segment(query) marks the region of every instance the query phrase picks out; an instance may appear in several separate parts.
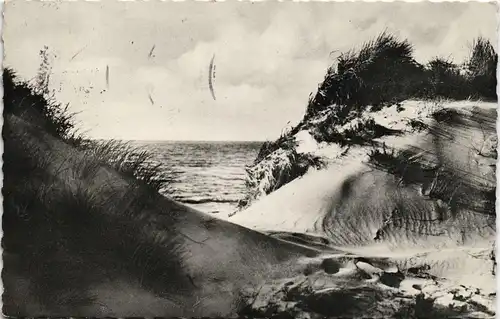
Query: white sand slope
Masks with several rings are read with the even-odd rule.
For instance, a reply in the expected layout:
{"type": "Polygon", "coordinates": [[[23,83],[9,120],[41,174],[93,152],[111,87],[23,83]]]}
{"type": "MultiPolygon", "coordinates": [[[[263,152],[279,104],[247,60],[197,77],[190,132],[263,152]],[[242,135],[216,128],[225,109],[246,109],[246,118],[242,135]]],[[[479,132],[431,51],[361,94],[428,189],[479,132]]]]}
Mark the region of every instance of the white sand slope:
{"type": "MultiPolygon", "coordinates": [[[[356,239],[335,240],[336,236],[347,231],[331,229],[326,224],[333,226],[341,220],[355,219],[351,236],[363,232],[365,237],[372,237],[391,211],[390,202],[398,201],[395,197],[407,196],[407,203],[419,204],[418,208],[429,211],[416,212],[422,219],[431,215],[432,206],[439,204],[423,195],[426,185],[401,185],[400,181],[390,174],[367,165],[368,155],[372,147],[352,147],[345,155],[340,156],[343,150],[336,145],[317,145],[313,148],[311,140],[303,136],[308,133],[301,131],[302,140],[309,145],[299,145],[299,149],[305,149],[329,156],[330,163],[328,168],[319,171],[313,170],[257,201],[246,210],[239,212],[229,219],[231,222],[262,231],[280,231],[304,233],[326,236],[331,240],[350,245],[362,242],[362,238],[356,239]]],[[[483,140],[495,135],[494,126],[495,121],[493,116],[488,122],[482,123],[483,127],[474,127],[477,122],[466,123],[458,127],[443,124],[441,131],[428,131],[381,138],[381,142],[396,149],[419,148],[419,161],[450,166],[452,170],[456,170],[460,178],[472,183],[481,183],[487,186],[495,186],[495,158],[473,154],[475,144],[485,148],[483,140]]],[[[375,114],[374,118],[390,128],[403,130],[408,129],[406,124],[408,118],[419,119],[428,123],[433,123],[425,104],[412,101],[403,104],[405,111],[399,113],[393,108],[385,109],[375,114]]],[[[485,116],[491,115],[496,116],[495,103],[455,103],[444,104],[445,109],[457,108],[463,112],[463,117],[470,118],[474,109],[485,116]]],[[[475,212],[463,209],[460,216],[451,221],[444,221],[455,225],[467,221],[466,228],[474,226],[481,227],[492,220],[488,217],[483,215],[471,217],[475,212]]],[[[409,212],[416,207],[408,207],[409,212]]],[[[489,230],[480,233],[489,234],[489,230]]]]}
{"type": "MultiPolygon", "coordinates": [[[[402,269],[425,266],[428,274],[438,277],[447,282],[449,287],[458,287],[462,284],[479,288],[486,294],[495,292],[495,278],[491,273],[493,265],[489,256],[495,237],[495,222],[493,208],[485,205],[480,195],[482,191],[494,189],[495,185],[496,154],[491,154],[496,147],[496,104],[469,101],[440,104],[410,101],[402,104],[403,110],[397,111],[395,106],[369,115],[379,124],[402,131],[400,135],[380,138],[377,142],[383,142],[389,147],[399,150],[412,149],[417,155],[415,160],[429,167],[445,167],[452,177],[449,189],[451,194],[456,188],[458,207],[452,207],[451,200],[445,201],[428,196],[434,180],[442,178],[439,172],[431,176],[430,180],[417,180],[413,183],[402,183],[400,178],[391,173],[368,164],[368,155],[373,146],[352,147],[347,151],[337,145],[317,144],[303,130],[298,135],[299,151],[325,155],[330,163],[324,170],[313,170],[266,196],[262,197],[248,208],[227,219],[249,228],[273,234],[282,239],[324,247],[334,247],[363,256],[386,258],[402,269]],[[427,125],[426,129],[420,132],[411,129],[409,119],[418,120],[427,125]],[[437,111],[454,117],[441,122],[429,115],[437,111]],[[396,208],[400,211],[397,220],[391,215],[396,208]]],[[[428,288],[437,294],[439,288],[428,288]]],[[[490,311],[495,312],[492,302],[490,311]]],[[[450,296],[444,293],[444,300],[450,296]]]]}

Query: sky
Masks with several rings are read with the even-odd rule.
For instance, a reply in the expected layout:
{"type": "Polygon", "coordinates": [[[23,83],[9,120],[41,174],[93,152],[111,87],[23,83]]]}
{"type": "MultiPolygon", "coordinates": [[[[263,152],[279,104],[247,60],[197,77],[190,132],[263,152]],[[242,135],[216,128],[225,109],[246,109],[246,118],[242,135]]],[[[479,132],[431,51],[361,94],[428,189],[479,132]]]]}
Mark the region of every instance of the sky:
{"type": "Polygon", "coordinates": [[[39,52],[46,45],[52,58],[51,86],[60,102],[69,103],[70,110],[75,113],[81,131],[93,138],[148,140],[260,140],[275,139],[285,127],[295,124],[302,118],[310,93],[316,91],[328,67],[341,52],[357,47],[385,30],[401,38],[406,38],[414,45],[416,60],[424,62],[436,56],[443,56],[459,62],[468,56],[472,39],[480,35],[497,44],[497,6],[492,3],[464,2],[421,3],[315,2],[201,2],[119,1],[113,0],[48,2],[13,0],[4,4],[4,65],[13,68],[21,78],[30,79],[36,75],[40,63],[39,52]],[[208,82],[210,60],[214,57],[215,72],[213,85],[216,101],[211,95],[208,82]],[[110,71],[107,85],[106,68],[110,71]]]}

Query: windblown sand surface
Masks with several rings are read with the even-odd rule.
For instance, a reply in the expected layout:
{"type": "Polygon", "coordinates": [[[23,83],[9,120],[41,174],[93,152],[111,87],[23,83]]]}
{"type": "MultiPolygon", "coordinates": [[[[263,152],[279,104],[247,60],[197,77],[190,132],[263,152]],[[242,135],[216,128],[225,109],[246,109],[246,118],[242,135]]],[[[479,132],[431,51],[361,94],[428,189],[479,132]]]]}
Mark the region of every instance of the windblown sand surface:
{"type": "MultiPolygon", "coordinates": [[[[368,153],[372,147],[341,148],[337,145],[318,144],[304,131],[299,132],[300,148],[305,152],[326,155],[330,161],[327,169],[310,172],[257,201],[247,209],[230,217],[229,221],[290,241],[322,249],[326,252],[320,259],[330,258],[339,261],[345,257],[328,257],[327,249],[334,248],[365,258],[383,259],[386,267],[392,266],[392,273],[399,271],[405,274],[397,285],[400,293],[411,295],[419,293],[436,299],[436,303],[450,308],[463,307],[464,316],[490,316],[495,314],[495,277],[492,273],[493,263],[490,258],[495,238],[495,220],[493,208],[484,206],[479,195],[482,190],[495,189],[496,156],[490,154],[496,146],[495,124],[496,120],[496,103],[467,102],[444,104],[443,112],[451,110],[454,118],[440,122],[429,115],[437,111],[433,105],[410,101],[403,104],[403,111],[396,111],[396,106],[377,112],[373,116],[377,123],[403,132],[398,136],[384,137],[380,142],[399,150],[412,149],[418,156],[418,162],[430,166],[444,166],[458,180],[457,187],[462,205],[452,213],[448,203],[429,197],[426,192],[431,181],[421,180],[406,186],[397,176],[368,164],[368,153]],[[427,129],[417,132],[410,129],[407,119],[418,119],[427,125],[427,129]],[[395,208],[405,211],[397,222],[389,219],[395,208]],[[462,298],[456,295],[457,291],[468,296],[462,298]],[[417,274],[425,274],[426,278],[418,278],[417,274]]],[[[360,282],[350,279],[360,268],[349,258],[333,276],[315,274],[315,279],[305,278],[311,290],[332,291],[355,289],[360,282]],[[321,281],[321,289],[315,286],[315,280],[321,281]]],[[[370,274],[362,285],[385,285],[380,281],[385,268],[368,262],[370,270],[362,271],[370,274]]],[[[373,314],[384,316],[384,307],[397,307],[395,302],[374,306],[373,314]]],[[[332,310],[331,315],[343,315],[332,310]]]]}
{"type": "MultiPolygon", "coordinates": [[[[86,228],[54,228],[57,236],[49,229],[41,229],[44,240],[57,240],[59,248],[50,251],[35,265],[10,247],[24,243],[31,249],[41,244],[35,237],[25,236],[22,232],[8,233],[8,248],[4,253],[4,312],[10,315],[84,316],[199,317],[252,317],[319,318],[324,316],[441,318],[449,315],[489,317],[495,314],[495,292],[490,255],[495,232],[491,208],[477,198],[486,190],[494,187],[494,160],[482,139],[494,133],[495,108],[491,105],[483,103],[477,108],[459,104],[460,114],[433,128],[433,120],[423,115],[430,128],[425,132],[410,132],[386,140],[387,145],[403,148],[413,146],[419,149],[421,163],[445,163],[456,180],[462,201],[452,210],[448,202],[440,202],[427,196],[428,180],[403,185],[394,174],[366,164],[367,146],[346,150],[330,145],[309,145],[309,150],[329,155],[330,163],[327,169],[311,172],[258,201],[250,207],[225,221],[194,210],[163,197],[146,192],[132,181],[107,167],[90,165],[87,155],[60,140],[42,132],[24,119],[13,115],[6,115],[7,146],[35,161],[45,178],[25,177],[33,186],[45,191],[43,200],[66,203],[70,197],[78,198],[90,208],[82,218],[86,228]],[[471,145],[485,146],[480,156],[474,156],[471,145]],[[388,218],[394,208],[405,211],[396,218],[388,218]],[[47,295],[42,299],[39,291],[45,291],[47,295]]],[[[47,211],[44,216],[49,226],[72,219],[47,211]]],[[[394,112],[401,121],[391,125],[401,125],[402,113],[394,112]]],[[[78,205],[64,213],[76,213],[78,205]]],[[[388,116],[381,113],[379,121],[388,116]]]]}

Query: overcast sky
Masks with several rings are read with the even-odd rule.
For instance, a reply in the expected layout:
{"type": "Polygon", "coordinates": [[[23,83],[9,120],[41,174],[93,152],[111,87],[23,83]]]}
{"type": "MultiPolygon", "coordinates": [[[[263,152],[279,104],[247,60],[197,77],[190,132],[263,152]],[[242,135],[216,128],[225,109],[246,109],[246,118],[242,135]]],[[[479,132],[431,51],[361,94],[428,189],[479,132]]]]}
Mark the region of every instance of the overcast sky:
{"type": "Polygon", "coordinates": [[[113,0],[97,2],[84,1],[55,3],[14,0],[6,3],[4,33],[5,65],[13,68],[24,78],[32,78],[36,73],[39,63],[38,51],[46,45],[54,55],[52,83],[59,100],[70,103],[71,110],[79,113],[77,118],[89,136],[100,138],[159,140],[260,140],[276,138],[289,121],[293,124],[302,117],[309,95],[323,78],[326,69],[338,53],[357,46],[385,30],[409,39],[414,45],[416,58],[422,62],[437,55],[460,61],[467,57],[472,39],[480,35],[496,42],[496,5],[486,3],[324,3],[281,3],[273,1],[256,3],[230,1],[222,3],[182,2],[121,2],[113,0]],[[214,54],[216,70],[214,88],[217,100],[213,101],[208,84],[209,63],[214,54]],[[106,70],[109,66],[109,88],[106,92],[106,70]]]}

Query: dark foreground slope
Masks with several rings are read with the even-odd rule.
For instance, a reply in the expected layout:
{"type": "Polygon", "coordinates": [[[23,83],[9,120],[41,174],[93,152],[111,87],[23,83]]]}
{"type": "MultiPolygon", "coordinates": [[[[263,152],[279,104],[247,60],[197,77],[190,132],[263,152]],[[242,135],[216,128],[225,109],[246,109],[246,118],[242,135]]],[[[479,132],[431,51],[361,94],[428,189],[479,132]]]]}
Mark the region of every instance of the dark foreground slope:
{"type": "Polygon", "coordinates": [[[52,109],[49,101],[24,84],[15,82],[8,71],[4,76],[5,90],[5,105],[3,137],[5,142],[4,171],[3,257],[4,261],[2,276],[4,284],[3,311],[7,316],[181,316],[210,316],[235,314],[239,308],[240,291],[247,286],[255,286],[260,280],[295,271],[287,264],[301,256],[317,254],[314,250],[286,243],[251,230],[210,217],[159,195],[149,184],[115,169],[95,155],[95,149],[81,141],[68,136],[60,124],[69,123],[52,109]]]}

